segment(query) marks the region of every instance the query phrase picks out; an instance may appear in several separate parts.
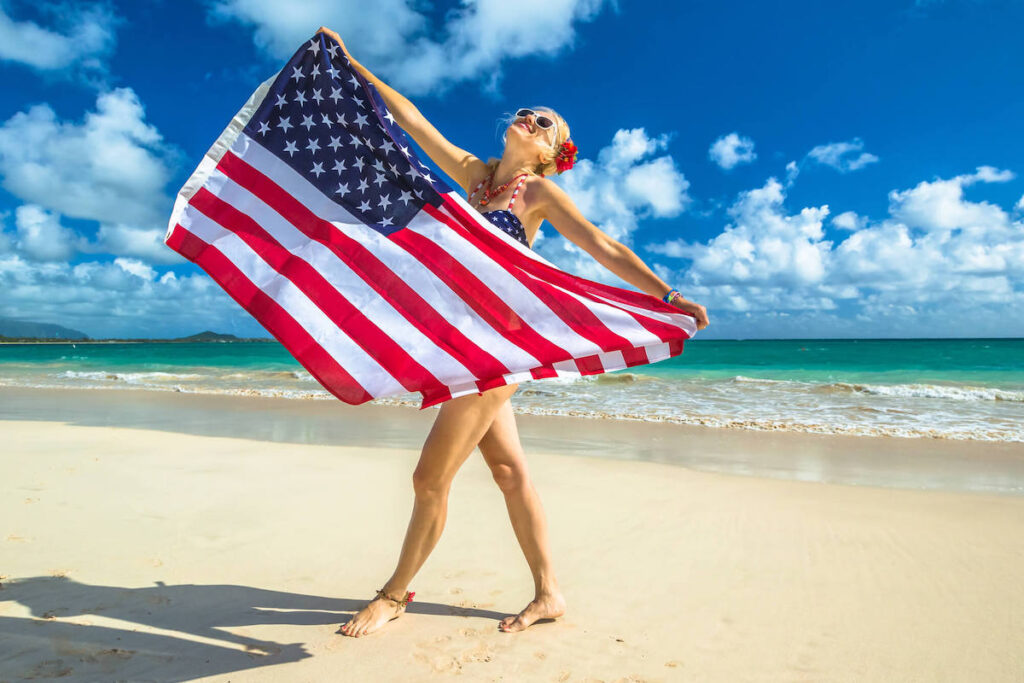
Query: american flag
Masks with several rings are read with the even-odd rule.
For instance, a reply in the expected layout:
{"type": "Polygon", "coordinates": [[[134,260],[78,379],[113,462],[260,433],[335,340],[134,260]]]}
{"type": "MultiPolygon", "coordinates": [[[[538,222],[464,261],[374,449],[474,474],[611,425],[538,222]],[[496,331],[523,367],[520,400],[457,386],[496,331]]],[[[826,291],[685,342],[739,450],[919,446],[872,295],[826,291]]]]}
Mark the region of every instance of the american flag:
{"type": "Polygon", "coordinates": [[[165,239],[166,245],[200,266],[281,343],[331,393],[349,405],[410,392],[422,393],[421,409],[460,396],[533,379],[590,375],[660,361],[679,354],[696,328],[693,318],[652,296],[584,279],[564,272],[487,221],[422,162],[373,85],[354,70],[337,42],[319,33],[297,51],[283,70],[262,84],[232,120],[178,194],[165,239]]]}

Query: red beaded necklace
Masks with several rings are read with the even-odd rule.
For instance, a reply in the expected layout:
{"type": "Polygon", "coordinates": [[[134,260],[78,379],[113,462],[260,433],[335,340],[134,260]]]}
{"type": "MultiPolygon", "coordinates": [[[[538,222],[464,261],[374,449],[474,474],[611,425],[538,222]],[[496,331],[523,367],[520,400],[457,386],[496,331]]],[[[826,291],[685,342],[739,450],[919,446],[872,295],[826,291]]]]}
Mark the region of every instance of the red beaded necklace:
{"type": "Polygon", "coordinates": [[[519,174],[497,188],[492,190],[491,185],[496,168],[491,173],[485,180],[487,187],[483,188],[482,198],[480,202],[480,206],[486,206],[492,199],[501,194],[514,182],[520,178],[529,175],[526,173],[519,174]]]}

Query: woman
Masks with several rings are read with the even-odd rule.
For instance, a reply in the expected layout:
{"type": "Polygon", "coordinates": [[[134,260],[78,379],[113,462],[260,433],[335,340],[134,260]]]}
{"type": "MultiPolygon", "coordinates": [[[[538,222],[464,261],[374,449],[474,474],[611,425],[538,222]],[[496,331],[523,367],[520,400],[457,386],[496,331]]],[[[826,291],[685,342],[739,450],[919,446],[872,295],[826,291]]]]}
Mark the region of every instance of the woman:
{"type": "MultiPolygon", "coordinates": [[[[510,401],[519,385],[515,384],[449,400],[442,405],[425,443],[413,477],[415,503],[396,569],[375,598],[340,629],[347,636],[367,635],[403,613],[413,594],[406,589],[440,538],[445,522],[449,489],[457,470],[478,446],[504,496],[514,531],[534,577],[535,597],[519,614],[507,617],[499,623],[499,631],[521,631],[540,619],[560,617],[566,608],[552,564],[543,509],[528,473],[510,401]]],[[[421,146],[428,156],[466,191],[469,202],[497,226],[530,247],[543,219],[549,221],[557,230],[627,282],[652,295],[667,298],[675,306],[695,316],[699,330],[707,325],[706,309],[671,290],[631,250],[604,234],[582,216],[565,192],[545,176],[571,167],[573,147],[566,122],[552,110],[520,110],[506,132],[503,157],[486,163],[445,139],[406,98],[388,86],[350,56],[339,35],[321,26],[320,30],[338,42],[354,68],[375,85],[397,123],[421,146]]]]}

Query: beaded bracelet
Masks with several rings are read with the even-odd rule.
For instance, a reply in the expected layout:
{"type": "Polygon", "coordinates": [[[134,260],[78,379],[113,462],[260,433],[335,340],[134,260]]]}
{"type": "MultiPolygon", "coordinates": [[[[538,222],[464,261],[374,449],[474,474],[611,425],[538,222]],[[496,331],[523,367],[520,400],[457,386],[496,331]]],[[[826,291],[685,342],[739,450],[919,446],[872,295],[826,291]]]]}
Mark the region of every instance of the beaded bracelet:
{"type": "Polygon", "coordinates": [[[675,289],[671,289],[663,298],[664,302],[671,304],[675,297],[682,297],[682,295],[679,291],[675,289]]]}

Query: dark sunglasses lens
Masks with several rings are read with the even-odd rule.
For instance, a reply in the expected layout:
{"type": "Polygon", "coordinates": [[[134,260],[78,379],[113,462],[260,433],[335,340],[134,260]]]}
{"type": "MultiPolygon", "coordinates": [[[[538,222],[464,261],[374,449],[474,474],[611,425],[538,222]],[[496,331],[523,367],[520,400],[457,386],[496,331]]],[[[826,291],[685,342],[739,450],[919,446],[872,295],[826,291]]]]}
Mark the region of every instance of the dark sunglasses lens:
{"type": "Polygon", "coordinates": [[[531,109],[525,108],[520,108],[516,113],[516,117],[524,117],[535,113],[531,109]]]}

